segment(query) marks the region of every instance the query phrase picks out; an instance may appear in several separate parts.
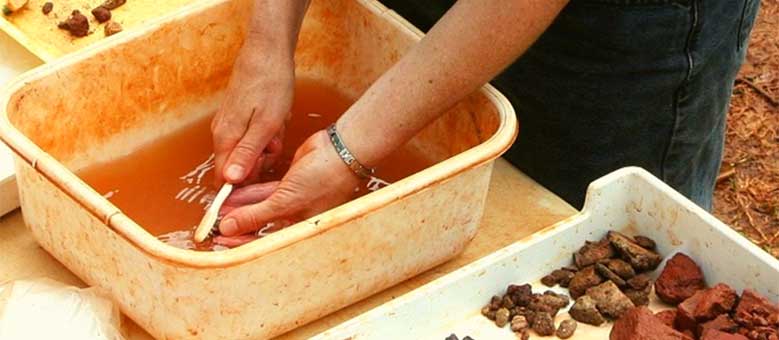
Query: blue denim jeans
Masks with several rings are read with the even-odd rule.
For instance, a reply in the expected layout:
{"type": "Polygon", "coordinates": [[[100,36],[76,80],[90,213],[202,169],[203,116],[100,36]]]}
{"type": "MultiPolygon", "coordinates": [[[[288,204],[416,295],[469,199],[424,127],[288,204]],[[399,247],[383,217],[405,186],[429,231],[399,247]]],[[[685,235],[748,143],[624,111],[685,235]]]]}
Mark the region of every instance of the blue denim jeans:
{"type": "MultiPolygon", "coordinates": [[[[506,95],[516,108],[520,124],[519,138],[504,157],[537,181],[576,207],[582,207],[587,185],[599,177],[624,166],[639,166],[646,169],[704,208],[711,209],[713,191],[723,151],[726,116],[734,80],[745,55],[747,42],[759,5],[759,0],[571,0],[549,28],[530,49],[492,82],[506,95]]],[[[426,31],[453,1],[384,0],[386,4],[426,31]]]]}

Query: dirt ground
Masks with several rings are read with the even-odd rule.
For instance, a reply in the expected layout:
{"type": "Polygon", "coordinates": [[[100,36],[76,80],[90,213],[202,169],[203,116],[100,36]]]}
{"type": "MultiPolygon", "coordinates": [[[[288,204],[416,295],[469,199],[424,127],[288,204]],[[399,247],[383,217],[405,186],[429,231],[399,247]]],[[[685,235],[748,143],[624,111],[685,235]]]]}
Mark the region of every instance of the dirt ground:
{"type": "Polygon", "coordinates": [[[751,37],[747,58],[739,74],[733,94],[728,120],[725,153],[715,195],[714,208],[716,216],[773,255],[779,258],[779,0],[762,0],[762,7],[751,37]]]}

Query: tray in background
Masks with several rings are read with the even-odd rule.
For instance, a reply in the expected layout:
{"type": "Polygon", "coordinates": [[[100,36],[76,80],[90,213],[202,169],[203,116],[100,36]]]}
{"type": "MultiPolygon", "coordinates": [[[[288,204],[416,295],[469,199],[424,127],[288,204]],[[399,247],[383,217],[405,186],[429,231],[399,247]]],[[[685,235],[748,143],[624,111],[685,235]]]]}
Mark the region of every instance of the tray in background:
{"type": "MultiPolygon", "coordinates": [[[[502,294],[509,283],[533,283],[534,290],[547,290],[538,280],[554,269],[571,264],[571,255],[587,240],[601,239],[608,230],[618,230],[630,235],[642,234],[657,241],[659,253],[667,258],[678,251],[688,254],[701,266],[709,284],[724,282],[740,292],[745,288],[752,288],[775,302],[779,299],[779,262],[724,224],[645,171],[637,168],[624,168],[591,183],[585,207],[579,214],[498,251],[472,264],[318,335],[315,339],[400,339],[412,334],[419,339],[443,339],[454,332],[461,339],[467,335],[475,339],[517,339],[507,326],[501,330],[480,314],[480,309],[495,295],[502,294]]],[[[611,322],[597,328],[579,323],[579,328],[574,335],[576,339],[608,339],[611,322]]],[[[558,314],[557,323],[565,316],[558,314]]]]}
{"type": "MultiPolygon", "coordinates": [[[[48,62],[54,59],[92,44],[105,38],[103,31],[104,24],[98,24],[90,12],[94,8],[103,3],[105,0],[29,0],[26,7],[8,16],[0,14],[0,28],[43,61],[48,62]],[[90,20],[90,29],[92,33],[85,37],[77,38],[70,36],[68,32],[57,28],[58,23],[65,20],[74,9],[77,9],[90,20]],[[42,14],[42,5],[48,1],[54,4],[53,10],[47,15],[42,14]]],[[[148,20],[161,16],[196,0],[130,0],[122,6],[112,11],[112,20],[120,23],[125,30],[140,26],[148,20]]]]}

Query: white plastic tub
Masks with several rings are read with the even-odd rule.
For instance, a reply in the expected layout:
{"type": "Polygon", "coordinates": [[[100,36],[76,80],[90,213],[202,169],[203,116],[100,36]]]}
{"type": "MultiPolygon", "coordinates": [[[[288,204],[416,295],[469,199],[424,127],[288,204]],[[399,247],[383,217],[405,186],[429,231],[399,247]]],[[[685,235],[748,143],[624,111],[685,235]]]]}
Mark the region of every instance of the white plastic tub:
{"type": "MultiPolygon", "coordinates": [[[[739,291],[745,288],[755,289],[774,302],[779,301],[779,261],[765,252],[647,172],[638,168],[624,168],[593,182],[589,187],[584,208],[580,213],[461,269],[314,337],[318,339],[399,339],[411,337],[418,339],[443,339],[454,332],[462,339],[467,334],[476,340],[489,339],[518,339],[507,327],[501,329],[480,314],[481,309],[493,295],[503,294],[508,284],[532,283],[535,291],[548,289],[539,282],[540,278],[557,268],[571,264],[572,254],[587,240],[599,240],[610,230],[618,230],[630,235],[644,235],[654,239],[658,245],[657,250],[667,257],[678,251],[686,253],[699,263],[709,284],[726,282],[739,291]]],[[[580,323],[574,339],[608,339],[611,323],[596,327],[580,323]]],[[[560,312],[557,322],[568,314],[560,312]]]]}
{"type": "MultiPolygon", "coordinates": [[[[518,128],[513,110],[505,98],[489,85],[467,98],[413,139],[409,145],[440,163],[389,186],[242,247],[215,253],[177,249],[160,242],[72,173],[78,169],[125,154],[154,139],[213,112],[220,101],[244,33],[248,1],[207,0],[190,5],[139,30],[123,32],[89,48],[27,73],[0,94],[0,136],[16,155],[16,170],[25,222],[41,245],[85,282],[106,288],[124,312],[155,337],[167,339],[233,339],[270,337],[316,319],[417,274],[458,254],[475,235],[483,210],[494,160],[512,144],[518,128]]],[[[314,0],[305,19],[296,56],[297,75],[331,84],[352,97],[361,93],[421,36],[407,23],[375,1],[314,0]]]]}

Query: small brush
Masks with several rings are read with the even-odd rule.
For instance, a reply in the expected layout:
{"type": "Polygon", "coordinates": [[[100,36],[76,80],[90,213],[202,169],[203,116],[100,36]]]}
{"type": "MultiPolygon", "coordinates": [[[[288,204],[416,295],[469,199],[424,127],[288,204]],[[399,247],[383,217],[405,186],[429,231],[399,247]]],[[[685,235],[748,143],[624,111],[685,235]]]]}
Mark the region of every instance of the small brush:
{"type": "Polygon", "coordinates": [[[229,183],[225,183],[220,189],[213,201],[207,210],[203,218],[195,231],[193,239],[197,243],[201,243],[210,237],[213,237],[218,231],[218,227],[220,219],[219,212],[224,202],[230,194],[233,188],[233,185],[229,183]]]}

